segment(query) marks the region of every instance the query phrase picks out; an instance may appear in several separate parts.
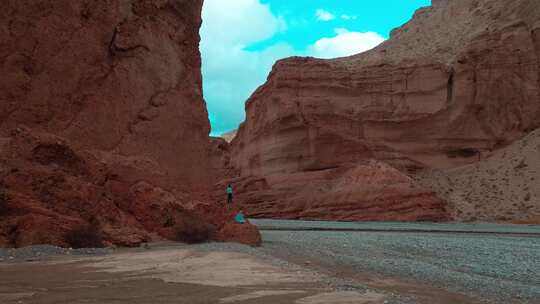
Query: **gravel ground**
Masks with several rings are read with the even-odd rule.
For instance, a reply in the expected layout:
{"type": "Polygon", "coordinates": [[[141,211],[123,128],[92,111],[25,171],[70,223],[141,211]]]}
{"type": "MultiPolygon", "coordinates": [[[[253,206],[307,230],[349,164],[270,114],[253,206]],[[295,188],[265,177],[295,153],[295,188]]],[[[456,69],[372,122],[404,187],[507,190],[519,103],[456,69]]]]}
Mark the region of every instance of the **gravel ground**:
{"type": "Polygon", "coordinates": [[[23,248],[13,249],[8,249],[0,248],[0,262],[10,262],[31,261],[35,261],[56,256],[76,256],[99,255],[109,254],[113,252],[113,249],[103,248],[78,249],[62,248],[56,246],[44,245],[38,245],[36,246],[31,246],[23,248]]]}
{"type": "Polygon", "coordinates": [[[345,229],[358,230],[375,230],[398,231],[421,231],[456,232],[506,234],[527,234],[540,236],[540,225],[526,225],[504,224],[482,223],[414,223],[392,222],[340,222],[318,221],[303,221],[256,219],[250,219],[252,223],[263,229],[267,228],[270,229],[345,229]]]}
{"type": "Polygon", "coordinates": [[[287,246],[293,254],[302,255],[325,262],[329,265],[337,265],[349,267],[356,271],[375,272],[397,277],[411,277],[422,282],[432,282],[437,285],[455,291],[464,292],[471,295],[479,295],[489,300],[507,304],[507,300],[522,299],[524,303],[540,300],[540,240],[528,238],[495,238],[473,236],[457,237],[448,236],[402,235],[397,236],[390,233],[280,232],[265,232],[264,237],[270,250],[287,246]]]}
{"type": "MultiPolygon", "coordinates": [[[[339,267],[360,273],[372,273],[398,278],[412,278],[421,282],[483,299],[488,303],[540,303],[540,237],[517,237],[513,236],[439,233],[347,232],[319,231],[262,231],[264,243],[263,251],[270,255],[280,252],[281,257],[285,247],[289,255],[317,262],[330,268],[339,267]]],[[[338,228],[347,225],[371,226],[367,224],[320,222],[296,222],[263,220],[264,225],[278,227],[300,227],[321,226],[329,228],[338,228]]],[[[473,225],[477,229],[489,229],[495,231],[510,231],[518,233],[524,231],[535,231],[539,226],[485,225],[473,225]]],[[[417,228],[423,224],[378,223],[378,227],[394,227],[398,226],[402,229],[417,228]]],[[[444,224],[446,229],[465,229],[463,225],[444,224]]],[[[442,225],[426,224],[422,229],[435,227],[439,229],[442,225]]],[[[253,221],[260,226],[262,221],[253,221]]]]}

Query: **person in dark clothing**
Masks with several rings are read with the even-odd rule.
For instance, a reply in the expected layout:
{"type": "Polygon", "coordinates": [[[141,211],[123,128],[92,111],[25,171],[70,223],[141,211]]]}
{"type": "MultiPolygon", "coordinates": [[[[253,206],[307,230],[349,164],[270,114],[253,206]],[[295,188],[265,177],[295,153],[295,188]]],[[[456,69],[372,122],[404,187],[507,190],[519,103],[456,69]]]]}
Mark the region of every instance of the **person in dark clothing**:
{"type": "Polygon", "coordinates": [[[232,204],[233,194],[233,189],[231,184],[229,184],[226,189],[227,197],[227,202],[228,204],[232,204]]]}

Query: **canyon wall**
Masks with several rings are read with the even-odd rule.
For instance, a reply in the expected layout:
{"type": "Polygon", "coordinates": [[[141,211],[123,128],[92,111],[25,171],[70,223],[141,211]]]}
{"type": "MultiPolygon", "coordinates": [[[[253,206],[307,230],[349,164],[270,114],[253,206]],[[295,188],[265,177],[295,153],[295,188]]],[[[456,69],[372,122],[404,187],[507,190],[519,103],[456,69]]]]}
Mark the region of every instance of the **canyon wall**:
{"type": "Polygon", "coordinates": [[[203,1],[7,1],[2,11],[1,44],[2,72],[0,86],[0,126],[3,133],[22,124],[32,129],[54,134],[69,140],[77,149],[92,149],[123,156],[136,156],[154,160],[162,173],[155,174],[159,184],[168,188],[200,186],[205,184],[207,172],[194,165],[202,163],[208,144],[209,122],[202,97],[198,30],[201,23],[200,11],[203,1]]]}
{"type": "Polygon", "coordinates": [[[440,220],[449,217],[449,213],[433,191],[422,187],[404,175],[426,168],[450,168],[474,162],[522,137],[540,126],[540,7],[536,0],[455,0],[433,1],[433,6],[418,10],[410,22],[392,32],[390,39],[371,51],[350,57],[328,60],[294,57],[277,62],[265,83],[251,96],[246,105],[246,120],[241,126],[231,146],[231,165],[241,172],[236,178],[238,202],[246,207],[249,214],[280,217],[284,208],[293,210],[286,217],[324,218],[354,219],[379,220],[440,220]],[[377,183],[377,178],[370,179],[373,183],[360,179],[355,190],[338,191],[340,179],[348,179],[349,174],[378,176],[386,165],[373,165],[373,160],[389,165],[400,171],[390,173],[394,181],[387,184],[408,183],[410,187],[391,188],[377,183]],[[312,195],[298,198],[301,191],[308,191],[312,195]],[[391,194],[391,203],[383,198],[391,194]]]}
{"type": "MultiPolygon", "coordinates": [[[[206,201],[211,180],[208,159],[210,146],[208,117],[202,95],[201,62],[199,48],[202,0],[121,0],[106,1],[66,0],[8,0],[3,3],[0,18],[0,215],[0,246],[21,246],[38,243],[66,245],[65,234],[79,225],[98,224],[109,244],[132,245],[160,237],[175,238],[175,226],[186,218],[196,216],[222,229],[234,215],[206,201]]],[[[229,237],[218,231],[219,240],[229,237]]],[[[252,234],[257,234],[254,229],[246,228],[252,234]]]]}

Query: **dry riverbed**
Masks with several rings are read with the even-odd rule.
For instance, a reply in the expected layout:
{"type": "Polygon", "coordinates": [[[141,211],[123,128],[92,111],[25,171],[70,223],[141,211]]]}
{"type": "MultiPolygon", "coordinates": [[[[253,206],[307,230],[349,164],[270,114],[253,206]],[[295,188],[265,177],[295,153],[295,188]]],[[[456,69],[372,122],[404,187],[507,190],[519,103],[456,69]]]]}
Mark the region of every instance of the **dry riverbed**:
{"type": "Polygon", "coordinates": [[[356,304],[413,304],[540,303],[540,240],[536,234],[538,226],[488,226],[467,227],[460,225],[448,227],[449,232],[441,232],[446,227],[427,224],[420,225],[390,224],[369,225],[377,231],[342,223],[255,221],[258,225],[276,228],[292,227],[298,229],[262,231],[264,242],[262,249],[233,244],[214,243],[192,246],[171,243],[151,244],[142,248],[113,250],[109,249],[68,250],[47,246],[39,246],[14,250],[0,250],[0,303],[186,303],[227,303],[356,304]],[[341,229],[345,231],[309,230],[322,227],[341,229]],[[457,229],[476,232],[472,234],[453,233],[457,229]]]}

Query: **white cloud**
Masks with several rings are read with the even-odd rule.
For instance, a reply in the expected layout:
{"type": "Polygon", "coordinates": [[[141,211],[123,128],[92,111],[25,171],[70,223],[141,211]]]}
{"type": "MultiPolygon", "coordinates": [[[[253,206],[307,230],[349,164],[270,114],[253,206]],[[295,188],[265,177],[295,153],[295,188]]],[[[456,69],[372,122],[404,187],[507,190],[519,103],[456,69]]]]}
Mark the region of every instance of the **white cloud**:
{"type": "Polygon", "coordinates": [[[345,14],[343,14],[339,17],[343,20],[356,20],[357,18],[357,16],[353,16],[345,14]]]}
{"type": "Polygon", "coordinates": [[[203,10],[203,24],[201,29],[201,33],[204,39],[202,43],[207,43],[218,42],[232,44],[243,45],[267,39],[273,36],[276,32],[286,30],[286,25],[283,19],[278,17],[274,16],[267,5],[263,5],[257,0],[236,0],[232,1],[214,0],[205,0],[203,10]]]}
{"type": "Polygon", "coordinates": [[[332,13],[331,13],[323,9],[318,9],[316,12],[317,20],[322,21],[330,21],[336,18],[335,17],[332,13]]]}
{"type": "Polygon", "coordinates": [[[250,45],[268,39],[280,32],[286,30],[286,24],[283,18],[273,15],[268,6],[262,4],[257,0],[236,0],[232,1],[214,0],[205,0],[203,10],[203,24],[201,30],[201,50],[203,62],[204,93],[213,127],[213,135],[235,128],[244,118],[244,103],[255,88],[264,82],[275,60],[294,55],[291,47],[284,43],[272,45],[260,51],[249,51],[244,48],[250,45]]]}
{"type": "Polygon", "coordinates": [[[348,56],[364,52],[377,46],[385,40],[382,36],[374,32],[351,32],[344,28],[335,29],[336,36],[329,38],[323,38],[315,42],[313,45],[309,46],[307,52],[309,56],[320,58],[332,58],[348,56]]]}
{"type": "MultiPolygon", "coordinates": [[[[271,38],[287,29],[287,25],[283,18],[272,13],[268,5],[261,4],[261,0],[204,0],[203,23],[201,30],[201,50],[203,62],[204,92],[214,135],[237,128],[239,123],[245,119],[244,104],[247,99],[259,85],[263,84],[276,60],[294,55],[311,56],[322,58],[331,58],[345,56],[359,53],[375,46],[384,40],[380,35],[371,32],[365,33],[351,32],[343,28],[335,29],[336,36],[321,39],[306,48],[296,49],[284,42],[279,42],[255,51],[246,50],[246,47],[271,38]]],[[[321,10],[329,15],[321,14],[322,18],[330,20],[336,17],[331,13],[321,10]]],[[[297,20],[303,24],[311,24],[306,20],[297,20]]],[[[292,25],[295,19],[290,19],[292,25]]]]}

